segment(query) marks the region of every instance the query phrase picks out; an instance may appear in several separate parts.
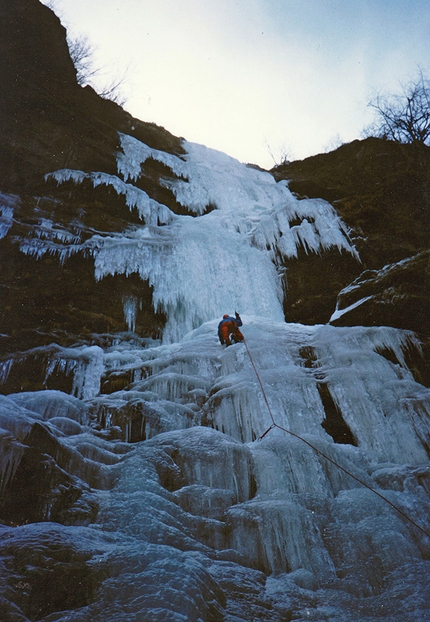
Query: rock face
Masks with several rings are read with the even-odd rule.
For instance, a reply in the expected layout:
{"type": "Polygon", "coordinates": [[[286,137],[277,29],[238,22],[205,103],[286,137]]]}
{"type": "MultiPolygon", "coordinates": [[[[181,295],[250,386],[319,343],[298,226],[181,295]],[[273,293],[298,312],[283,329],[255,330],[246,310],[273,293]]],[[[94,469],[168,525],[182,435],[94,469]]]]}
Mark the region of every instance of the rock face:
{"type": "Polygon", "coordinates": [[[429,150],[372,139],[350,143],[333,152],[277,168],[272,175],[176,137],[156,125],[135,119],[119,106],[78,85],[63,26],[53,12],[36,0],[0,1],[0,302],[0,620],[83,622],[142,621],[330,620],[335,622],[424,620],[428,610],[430,404],[428,355],[429,319],[429,150]],[[222,349],[216,337],[218,317],[237,308],[243,313],[245,342],[222,349]]]}
{"type": "MultiPolygon", "coordinates": [[[[0,108],[2,189],[1,227],[10,234],[0,247],[3,294],[1,352],[40,345],[50,340],[52,331],[57,333],[56,340],[63,344],[74,342],[86,334],[127,330],[123,312],[123,299],[135,295],[136,279],[116,277],[94,286],[92,262],[71,257],[63,267],[49,257],[44,257],[37,264],[18,250],[17,240],[25,238],[33,226],[54,227],[58,234],[85,238],[97,231],[114,231],[139,222],[122,197],[107,189],[91,190],[75,189],[73,183],[57,189],[55,182],[48,185],[43,177],[49,172],[68,167],[85,171],[116,173],[116,154],[119,148],[118,131],[124,131],[140,139],[150,146],[181,154],[180,141],[162,128],[134,119],[113,102],[102,99],[89,87],[81,88],[76,81],[76,73],[68,51],[65,29],[51,10],[36,0],[27,0],[18,3],[2,2],[0,6],[2,104],[0,108]]],[[[156,336],[163,324],[163,317],[153,312],[151,290],[138,283],[142,307],[137,327],[141,334],[156,336]]],[[[155,166],[139,184],[156,198],[161,195],[166,203],[179,209],[168,190],[159,187],[157,180],[164,172],[155,166]]]]}
{"type": "Polygon", "coordinates": [[[68,167],[84,170],[100,170],[116,173],[115,152],[119,148],[118,131],[127,131],[143,140],[152,147],[175,151],[180,149],[179,141],[163,129],[134,119],[113,102],[101,98],[89,87],[82,88],[77,84],[75,71],[67,46],[65,29],[52,11],[36,0],[13,3],[3,0],[0,9],[2,104],[0,115],[0,125],[2,132],[2,168],[3,190],[31,188],[32,193],[42,183],[44,174],[50,171],[68,167]]]}
{"type": "MultiPolygon", "coordinates": [[[[403,145],[375,138],[369,138],[341,146],[335,152],[319,155],[278,167],[273,172],[277,179],[288,179],[290,189],[301,196],[320,196],[332,202],[339,214],[350,229],[352,238],[360,254],[361,264],[339,266],[339,261],[334,262],[343,278],[337,282],[323,277],[324,288],[341,291],[337,304],[339,311],[331,321],[345,325],[388,325],[411,329],[429,335],[428,313],[429,295],[427,255],[430,230],[430,148],[421,144],[403,145]],[[347,307],[365,298],[367,303],[347,311],[347,307]],[[344,284],[339,288],[342,279],[344,284]]],[[[291,297],[286,313],[293,316],[300,290],[301,266],[292,280],[299,293],[291,297]]],[[[299,321],[307,321],[303,316],[299,321]]]]}
{"type": "Polygon", "coordinates": [[[347,325],[351,322],[358,325],[389,325],[401,328],[407,327],[416,332],[430,334],[429,314],[430,308],[429,286],[428,282],[430,250],[425,250],[394,264],[389,264],[378,270],[369,270],[365,271],[347,287],[338,294],[338,311],[334,313],[330,321],[335,325],[347,325]]]}

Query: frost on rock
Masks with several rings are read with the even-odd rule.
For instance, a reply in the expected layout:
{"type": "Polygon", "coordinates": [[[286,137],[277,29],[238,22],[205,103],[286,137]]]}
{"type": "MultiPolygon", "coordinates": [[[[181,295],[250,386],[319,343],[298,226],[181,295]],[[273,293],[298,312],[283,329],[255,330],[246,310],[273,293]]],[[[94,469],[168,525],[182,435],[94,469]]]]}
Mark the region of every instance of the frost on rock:
{"type": "Polygon", "coordinates": [[[9,395],[8,399],[12,400],[16,405],[21,406],[41,416],[43,420],[48,421],[60,415],[64,418],[78,422],[80,424],[85,425],[89,423],[89,417],[88,406],[81,400],[60,391],[48,390],[44,391],[18,393],[9,395]]]}
{"type": "Polygon", "coordinates": [[[101,378],[104,372],[104,354],[102,349],[98,346],[84,346],[75,348],[61,348],[50,361],[47,367],[46,376],[48,377],[55,371],[61,371],[67,374],[73,373],[73,393],[78,397],[84,399],[88,399],[97,395],[100,390],[100,384],[101,378]]]}
{"type": "Polygon", "coordinates": [[[14,210],[20,204],[20,200],[18,196],[5,194],[0,192],[0,239],[6,236],[10,229],[13,224],[14,210]]]}

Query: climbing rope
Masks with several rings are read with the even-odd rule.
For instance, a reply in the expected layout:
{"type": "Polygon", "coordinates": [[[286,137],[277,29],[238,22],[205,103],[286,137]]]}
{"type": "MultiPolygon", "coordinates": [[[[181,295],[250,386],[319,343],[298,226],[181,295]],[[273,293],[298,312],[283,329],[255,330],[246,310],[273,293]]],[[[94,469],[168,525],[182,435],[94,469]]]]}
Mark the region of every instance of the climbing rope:
{"type": "Polygon", "coordinates": [[[263,396],[269,412],[272,421],[272,425],[256,440],[261,441],[272,429],[277,428],[298,439],[307,445],[317,453],[338,468],[383,500],[408,521],[428,537],[430,538],[430,534],[418,524],[397,506],[391,502],[388,498],[383,495],[342,466],[335,461],[305,439],[292,431],[277,424],[273,415],[264,387],[257,369],[255,365],[245,338],[243,340],[253,368],[261,388],[263,396]]]}

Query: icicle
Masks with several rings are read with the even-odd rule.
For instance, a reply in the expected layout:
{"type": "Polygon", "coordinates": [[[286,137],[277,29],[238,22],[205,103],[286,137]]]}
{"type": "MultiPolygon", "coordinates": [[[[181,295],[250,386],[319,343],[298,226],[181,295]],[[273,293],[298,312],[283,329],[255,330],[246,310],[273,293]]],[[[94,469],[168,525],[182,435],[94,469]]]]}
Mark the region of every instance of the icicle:
{"type": "Polygon", "coordinates": [[[62,349],[50,360],[46,370],[46,379],[57,370],[67,374],[73,373],[73,393],[78,397],[85,400],[94,397],[99,393],[101,378],[104,372],[104,357],[103,350],[97,346],[84,346],[77,348],[62,349]]]}
{"type": "Polygon", "coordinates": [[[5,384],[9,376],[11,370],[14,363],[14,359],[12,358],[5,361],[0,362],[0,384],[5,384]]]}
{"type": "Polygon", "coordinates": [[[136,320],[138,309],[142,309],[142,300],[134,296],[124,296],[123,301],[124,315],[127,325],[129,331],[135,332],[136,326],[136,320]]]}
{"type": "Polygon", "coordinates": [[[56,246],[53,236],[60,240],[60,232],[50,229],[50,237],[45,241],[22,241],[22,251],[39,257],[47,252],[59,254],[63,259],[78,249],[94,255],[96,279],[109,275],[137,273],[153,287],[154,308],[164,312],[168,318],[163,337],[166,343],[177,341],[186,333],[231,308],[238,308],[243,312],[278,321],[283,320],[281,281],[275,267],[283,257],[295,257],[300,246],[308,252],[317,252],[334,246],[357,256],[348,239],[345,227],[329,204],[321,200],[296,200],[284,182],[277,183],[270,174],[248,167],[223,153],[183,141],[186,154],[180,157],[151,148],[131,136],[120,134],[121,150],[117,157],[118,172],[124,178],[99,172],[87,173],[65,169],[46,175],[60,183],[71,180],[78,184],[89,179],[94,187],[105,184],[124,196],[130,209],[136,208],[147,226],[119,235],[95,236],[80,246],[68,239],[68,248],[56,246]],[[141,173],[141,166],[149,158],[161,162],[172,171],[172,177],[161,182],[174,193],[177,201],[198,217],[176,216],[165,206],[156,202],[128,180],[136,181],[141,173]],[[208,206],[216,208],[203,216],[208,206]]]}
{"type": "Polygon", "coordinates": [[[116,176],[101,172],[86,173],[79,171],[68,169],[64,169],[46,174],[45,180],[54,179],[59,184],[69,181],[79,184],[88,179],[92,182],[93,187],[103,185],[112,187],[116,191],[118,195],[125,195],[126,203],[130,210],[137,208],[140,219],[150,224],[155,225],[168,223],[174,218],[174,214],[164,205],[150,198],[146,192],[133,185],[126,183],[116,176]]]}
{"type": "Polygon", "coordinates": [[[303,568],[318,576],[323,582],[335,578],[335,569],[322,540],[321,536],[312,521],[312,513],[292,501],[283,499],[261,499],[234,506],[229,510],[227,521],[230,536],[229,546],[241,552],[252,566],[262,570],[268,574],[295,570],[303,568]]]}
{"type": "Polygon", "coordinates": [[[13,215],[14,213],[13,208],[0,205],[0,239],[6,236],[13,223],[13,215]]]}
{"type": "Polygon", "coordinates": [[[0,499],[4,490],[14,475],[24,453],[26,446],[14,439],[10,432],[0,429],[0,499]]]}
{"type": "Polygon", "coordinates": [[[19,196],[15,195],[7,194],[0,192],[0,239],[6,236],[13,224],[14,220],[14,215],[15,209],[19,207],[21,202],[19,196]]]}

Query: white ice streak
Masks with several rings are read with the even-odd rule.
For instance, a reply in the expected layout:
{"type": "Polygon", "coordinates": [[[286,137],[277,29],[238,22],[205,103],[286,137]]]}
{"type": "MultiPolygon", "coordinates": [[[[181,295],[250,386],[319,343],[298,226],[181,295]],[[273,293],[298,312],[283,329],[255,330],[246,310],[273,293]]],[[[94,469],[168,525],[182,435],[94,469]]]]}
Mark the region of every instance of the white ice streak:
{"type": "Polygon", "coordinates": [[[365,448],[367,455],[379,460],[416,463],[427,461],[428,428],[430,407],[430,393],[415,383],[405,361],[405,354],[409,347],[419,348],[418,339],[409,331],[401,331],[388,327],[373,327],[356,329],[325,326],[320,328],[315,337],[313,345],[326,375],[326,380],[333,399],[341,411],[344,419],[359,442],[359,446],[365,448]]]}
{"type": "Polygon", "coordinates": [[[101,172],[86,173],[82,171],[70,169],[62,169],[57,171],[50,173],[45,176],[47,180],[52,178],[59,184],[66,182],[70,180],[77,184],[81,183],[87,179],[91,182],[94,188],[102,185],[111,187],[116,191],[118,195],[124,195],[127,205],[131,210],[136,208],[140,219],[149,224],[165,224],[171,220],[173,215],[170,209],[164,205],[150,198],[146,192],[131,184],[127,184],[117,176],[101,172]]]}
{"type": "Polygon", "coordinates": [[[20,198],[16,195],[11,195],[0,192],[0,239],[6,236],[10,229],[13,224],[14,211],[18,207],[20,203],[20,198]]]}
{"type": "Polygon", "coordinates": [[[154,307],[166,313],[168,320],[164,335],[165,342],[176,341],[184,334],[204,322],[236,308],[245,313],[250,313],[278,321],[283,320],[281,280],[274,263],[279,256],[297,256],[297,245],[303,244],[307,250],[315,251],[332,245],[353,252],[334,210],[324,201],[299,201],[292,196],[285,184],[277,184],[271,175],[246,166],[220,152],[199,145],[184,143],[187,153],[183,158],[151,150],[135,139],[122,135],[123,154],[118,159],[119,170],[126,177],[136,178],[140,170],[140,163],[149,157],[160,160],[185,179],[171,179],[168,184],[180,203],[196,213],[202,213],[208,205],[217,208],[201,217],[180,216],[160,232],[146,227],[144,235],[134,234],[122,239],[107,240],[95,254],[96,277],[101,278],[107,274],[136,272],[153,286],[154,307]],[[290,228],[289,221],[300,216],[303,222],[290,228]]]}
{"type": "Polygon", "coordinates": [[[104,354],[102,349],[98,346],[83,346],[74,348],[61,348],[49,362],[47,366],[46,373],[47,378],[56,371],[58,371],[68,374],[73,373],[73,387],[72,391],[75,396],[84,400],[89,399],[97,395],[100,390],[100,383],[104,370],[104,354]]]}
{"type": "Polygon", "coordinates": [[[362,298],[348,306],[343,309],[339,309],[339,303],[336,304],[336,308],[330,318],[329,322],[331,323],[335,321],[341,317],[345,314],[349,312],[363,304],[372,298],[372,296],[367,296],[362,298]]]}

